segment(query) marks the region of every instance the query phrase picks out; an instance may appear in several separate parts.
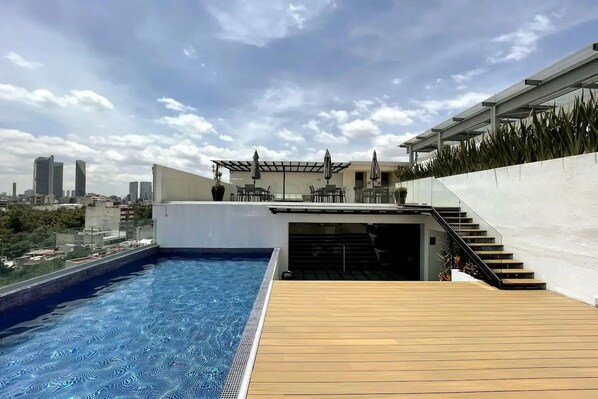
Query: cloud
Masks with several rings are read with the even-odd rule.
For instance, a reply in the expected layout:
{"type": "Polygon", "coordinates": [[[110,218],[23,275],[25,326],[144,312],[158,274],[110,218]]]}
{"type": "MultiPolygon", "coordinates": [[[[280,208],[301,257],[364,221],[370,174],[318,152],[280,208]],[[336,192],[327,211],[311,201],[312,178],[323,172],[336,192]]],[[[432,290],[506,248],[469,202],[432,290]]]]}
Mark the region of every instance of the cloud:
{"type": "Polygon", "coordinates": [[[355,109],[352,113],[355,112],[359,114],[362,113],[369,113],[370,111],[371,105],[372,107],[375,103],[373,101],[369,100],[356,100],[353,102],[355,109]]]}
{"type": "Polygon", "coordinates": [[[219,139],[226,142],[234,142],[234,138],[228,135],[221,135],[220,134],[219,139]]]}
{"type": "Polygon", "coordinates": [[[318,143],[329,144],[331,143],[336,144],[344,144],[348,143],[348,141],[347,137],[343,136],[335,136],[332,134],[328,133],[324,131],[322,131],[313,136],[315,141],[320,142],[318,143]]]}
{"type": "Polygon", "coordinates": [[[198,57],[195,49],[194,46],[190,45],[185,47],[184,47],[182,51],[184,55],[188,57],[193,59],[197,59],[198,57]]]}
{"type": "Polygon", "coordinates": [[[380,134],[379,128],[371,121],[367,119],[357,119],[355,120],[344,124],[340,126],[343,135],[349,138],[366,137],[374,136],[380,134]]]}
{"type": "Polygon", "coordinates": [[[215,18],[220,27],[219,39],[238,42],[263,48],[273,41],[304,30],[309,22],[323,13],[325,9],[330,7],[330,2],[323,0],[317,0],[310,3],[309,8],[298,2],[290,2],[283,0],[277,0],[266,2],[250,2],[242,0],[229,1],[213,3],[207,7],[208,12],[215,18]]]}
{"type": "Polygon", "coordinates": [[[466,109],[488,98],[488,94],[476,92],[469,92],[456,96],[456,97],[438,100],[432,100],[424,101],[419,103],[425,110],[433,114],[437,114],[440,111],[450,111],[466,109]]]}
{"type": "Polygon", "coordinates": [[[89,110],[112,110],[114,107],[112,103],[106,98],[90,90],[71,90],[72,95],[63,97],[66,101],[67,105],[71,105],[80,107],[89,110]]]}
{"type": "Polygon", "coordinates": [[[392,80],[392,84],[394,85],[398,85],[402,83],[402,79],[400,78],[393,78],[392,80]]]}
{"type": "Polygon", "coordinates": [[[319,123],[318,121],[312,119],[310,120],[303,126],[309,129],[314,131],[314,132],[318,133],[320,132],[319,123]]]}
{"type": "Polygon", "coordinates": [[[276,136],[284,140],[284,141],[295,142],[304,142],[305,140],[304,138],[301,134],[295,133],[285,128],[282,129],[276,133],[276,136]]]}
{"type": "MultiPolygon", "coordinates": [[[[167,136],[150,134],[146,135],[134,134],[125,134],[127,135],[90,136],[89,139],[89,143],[93,144],[94,148],[100,146],[103,148],[128,149],[141,150],[157,142],[160,142],[164,144],[172,144],[177,141],[172,138],[167,136]]],[[[77,138],[74,136],[73,140],[77,138]]]]}
{"type": "Polygon", "coordinates": [[[159,99],[156,100],[160,103],[161,103],[165,104],[165,108],[176,111],[181,112],[187,112],[196,111],[197,109],[193,107],[185,105],[171,98],[167,98],[163,97],[159,99]]]}
{"type": "Polygon", "coordinates": [[[18,54],[14,52],[10,52],[5,55],[5,58],[12,62],[15,65],[19,67],[32,70],[35,69],[40,68],[44,66],[43,64],[38,62],[28,61],[18,54]]]}
{"type": "Polygon", "coordinates": [[[383,106],[378,109],[371,115],[371,119],[375,121],[388,124],[406,126],[411,124],[414,122],[412,118],[417,116],[421,116],[422,112],[415,110],[404,110],[397,106],[383,106]]]}
{"type": "Polygon", "coordinates": [[[536,15],[533,21],[516,31],[496,37],[492,41],[498,43],[504,43],[510,45],[507,53],[500,52],[488,58],[488,61],[493,64],[502,62],[513,61],[519,61],[527,57],[528,55],[537,50],[537,41],[547,34],[555,29],[554,25],[548,17],[541,15],[536,15]]]}
{"type": "Polygon", "coordinates": [[[212,124],[202,117],[194,114],[180,114],[175,117],[163,117],[156,120],[157,123],[166,125],[184,134],[190,135],[192,137],[200,137],[207,133],[214,133],[216,132],[212,124]]]}
{"type": "Polygon", "coordinates": [[[343,110],[332,110],[329,112],[324,112],[324,111],[319,113],[318,116],[324,119],[335,119],[338,124],[344,123],[348,120],[349,116],[347,112],[343,110]]]}
{"type": "Polygon", "coordinates": [[[58,158],[57,161],[61,161],[61,159],[73,160],[100,155],[100,151],[94,149],[87,145],[78,143],[61,137],[40,135],[36,136],[30,133],[15,129],[6,129],[0,128],[0,140],[3,144],[3,157],[0,158],[0,166],[2,169],[14,160],[17,168],[21,167],[30,168],[30,162],[24,163],[23,160],[29,158],[33,161],[33,159],[41,154],[45,154],[49,151],[58,158]]]}
{"type": "Polygon", "coordinates": [[[452,79],[458,84],[461,84],[468,81],[472,78],[476,76],[480,75],[485,72],[485,70],[481,68],[477,68],[465,72],[461,74],[455,74],[451,75],[452,79]]]}
{"type": "Polygon", "coordinates": [[[75,107],[90,111],[95,111],[111,110],[115,107],[108,99],[90,90],[71,90],[71,95],[67,95],[60,97],[55,96],[51,91],[44,89],[38,89],[31,91],[24,88],[8,84],[0,84],[0,100],[17,102],[34,106],[46,106],[75,107]]]}
{"type": "Polygon", "coordinates": [[[390,148],[395,149],[399,145],[408,140],[416,136],[416,133],[404,133],[406,134],[399,135],[385,134],[374,137],[372,141],[372,145],[376,148],[390,148]]]}
{"type": "Polygon", "coordinates": [[[277,80],[272,83],[264,92],[261,97],[253,102],[258,114],[269,115],[279,114],[302,107],[306,101],[305,97],[306,95],[305,91],[295,83],[287,81],[281,81],[277,80]]]}

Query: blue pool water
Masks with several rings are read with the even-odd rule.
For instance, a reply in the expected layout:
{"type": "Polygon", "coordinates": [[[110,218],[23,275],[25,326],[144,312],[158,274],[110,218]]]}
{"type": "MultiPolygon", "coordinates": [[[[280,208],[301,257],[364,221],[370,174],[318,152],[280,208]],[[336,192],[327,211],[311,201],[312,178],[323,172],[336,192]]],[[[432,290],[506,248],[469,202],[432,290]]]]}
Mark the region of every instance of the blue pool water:
{"type": "Polygon", "coordinates": [[[0,398],[218,398],[267,266],[268,258],[162,259],[101,283],[81,297],[61,303],[50,312],[13,326],[2,332],[0,343],[0,398]]]}

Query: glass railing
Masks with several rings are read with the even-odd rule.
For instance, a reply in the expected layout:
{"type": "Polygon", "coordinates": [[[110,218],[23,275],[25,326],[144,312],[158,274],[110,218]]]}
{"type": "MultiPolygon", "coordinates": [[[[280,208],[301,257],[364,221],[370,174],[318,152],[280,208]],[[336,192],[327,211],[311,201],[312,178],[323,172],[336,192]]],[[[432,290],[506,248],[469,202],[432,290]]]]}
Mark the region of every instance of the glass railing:
{"type": "Polygon", "coordinates": [[[85,228],[56,228],[40,227],[31,231],[24,226],[18,228],[19,232],[11,234],[4,234],[0,240],[0,286],[10,285],[74,266],[83,264],[154,243],[154,223],[152,219],[142,219],[123,222],[110,228],[97,226],[89,226],[85,228]]]}
{"type": "MultiPolygon", "coordinates": [[[[406,204],[427,205],[435,207],[451,207],[460,208],[461,212],[467,212],[466,218],[472,218],[466,223],[474,223],[479,224],[479,228],[475,229],[485,230],[487,236],[494,237],[496,244],[502,244],[502,235],[469,206],[464,202],[441,182],[434,178],[426,178],[402,183],[403,186],[407,188],[407,195],[406,204]]],[[[464,229],[468,226],[461,224],[466,222],[459,214],[458,218],[450,222],[453,224],[457,224],[459,229],[464,229]]]]}

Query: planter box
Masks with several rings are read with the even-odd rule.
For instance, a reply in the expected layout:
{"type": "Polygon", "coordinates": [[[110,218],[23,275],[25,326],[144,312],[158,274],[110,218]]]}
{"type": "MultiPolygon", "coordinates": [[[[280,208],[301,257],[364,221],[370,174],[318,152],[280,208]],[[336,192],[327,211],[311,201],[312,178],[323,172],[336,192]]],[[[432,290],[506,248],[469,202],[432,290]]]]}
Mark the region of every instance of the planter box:
{"type": "Polygon", "coordinates": [[[451,269],[451,281],[479,281],[481,280],[476,279],[468,274],[460,271],[457,269],[451,269]]]}

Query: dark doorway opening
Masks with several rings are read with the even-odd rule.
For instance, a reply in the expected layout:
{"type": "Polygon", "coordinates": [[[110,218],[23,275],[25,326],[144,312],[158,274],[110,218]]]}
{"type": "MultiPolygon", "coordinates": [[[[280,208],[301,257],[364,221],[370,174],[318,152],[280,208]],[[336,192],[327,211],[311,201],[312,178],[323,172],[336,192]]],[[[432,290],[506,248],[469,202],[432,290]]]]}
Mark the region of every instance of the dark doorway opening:
{"type": "Polygon", "coordinates": [[[355,189],[360,189],[365,187],[365,172],[355,172],[355,189]]]}
{"type": "Polygon", "coordinates": [[[420,224],[376,224],[354,223],[289,223],[289,267],[292,279],[303,280],[397,280],[416,281],[420,279],[420,224]]]}

